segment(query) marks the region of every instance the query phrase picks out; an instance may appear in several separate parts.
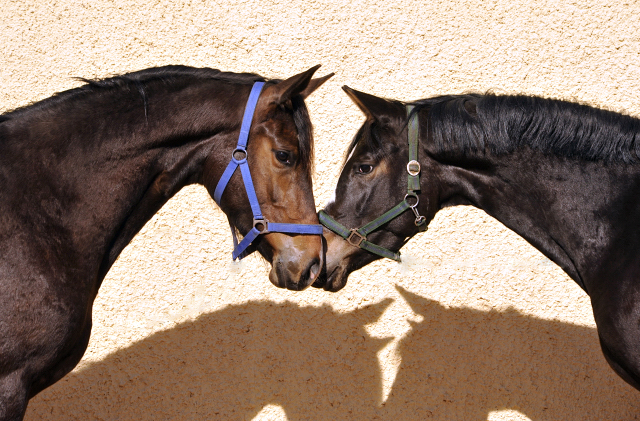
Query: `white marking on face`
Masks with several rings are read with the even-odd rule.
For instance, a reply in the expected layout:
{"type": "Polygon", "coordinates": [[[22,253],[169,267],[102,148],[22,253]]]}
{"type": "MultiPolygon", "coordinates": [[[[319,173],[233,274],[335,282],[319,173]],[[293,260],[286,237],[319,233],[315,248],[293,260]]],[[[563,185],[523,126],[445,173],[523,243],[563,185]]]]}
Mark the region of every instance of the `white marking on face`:
{"type": "MultiPolygon", "coordinates": [[[[356,148],[354,147],[351,151],[349,155],[345,161],[345,164],[351,159],[354,153],[356,148]]],[[[343,168],[344,170],[344,167],[343,168]]]]}

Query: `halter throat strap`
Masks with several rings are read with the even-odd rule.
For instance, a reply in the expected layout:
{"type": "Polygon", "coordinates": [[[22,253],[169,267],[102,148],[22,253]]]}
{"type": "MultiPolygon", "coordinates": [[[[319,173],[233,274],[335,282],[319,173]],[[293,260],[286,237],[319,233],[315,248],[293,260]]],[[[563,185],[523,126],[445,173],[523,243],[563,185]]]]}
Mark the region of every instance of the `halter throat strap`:
{"type": "Polygon", "coordinates": [[[410,208],[416,217],[414,222],[421,232],[427,229],[426,218],[418,213],[417,206],[419,202],[418,195],[420,188],[420,165],[418,159],[419,127],[417,113],[412,113],[414,105],[407,105],[407,112],[409,119],[407,127],[409,150],[409,161],[406,168],[408,175],[407,193],[401,202],[379,217],[360,228],[348,229],[331,217],[323,209],[319,213],[319,219],[321,224],[343,238],[352,245],[361,248],[370,252],[399,262],[401,258],[400,254],[392,251],[368,241],[367,236],[372,232],[399,216],[410,208]]]}
{"type": "Polygon", "coordinates": [[[298,224],[269,222],[262,214],[255,190],[247,160],[248,154],[246,148],[252,121],[260,94],[266,82],[255,82],[249,96],[244,113],[237,145],[232,153],[230,161],[214,190],[214,199],[219,206],[226,187],[239,166],[253,216],[253,227],[239,243],[234,228],[230,223],[234,246],[232,256],[233,260],[241,259],[247,256],[246,250],[249,246],[259,235],[274,232],[293,234],[305,234],[322,235],[322,226],[318,224],[298,224]]]}

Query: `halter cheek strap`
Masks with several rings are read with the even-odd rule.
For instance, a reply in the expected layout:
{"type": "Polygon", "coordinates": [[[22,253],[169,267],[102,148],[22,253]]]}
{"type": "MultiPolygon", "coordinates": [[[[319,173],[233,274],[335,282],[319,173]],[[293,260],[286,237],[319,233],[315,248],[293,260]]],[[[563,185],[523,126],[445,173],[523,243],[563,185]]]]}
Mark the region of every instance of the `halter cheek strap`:
{"type": "Polygon", "coordinates": [[[322,235],[322,226],[318,224],[305,224],[275,223],[267,221],[262,214],[257,197],[247,161],[247,152],[246,147],[254,113],[264,82],[255,82],[250,93],[245,109],[237,145],[232,154],[231,159],[216,187],[214,193],[214,199],[219,206],[224,191],[236,169],[240,167],[242,178],[249,201],[253,216],[253,227],[239,243],[233,225],[231,229],[234,245],[234,250],[232,254],[233,260],[241,259],[247,256],[246,249],[259,235],[274,232],[293,234],[305,234],[322,235]]]}
{"type": "Polygon", "coordinates": [[[319,219],[321,224],[346,240],[352,245],[361,248],[377,255],[401,262],[400,254],[387,249],[368,241],[367,236],[372,232],[399,216],[410,208],[415,216],[415,224],[421,232],[427,229],[426,218],[418,213],[417,206],[419,202],[418,195],[420,188],[420,165],[417,159],[418,154],[419,127],[417,114],[411,112],[415,106],[408,105],[406,113],[410,116],[408,124],[409,161],[407,165],[408,181],[407,193],[400,203],[379,217],[360,228],[348,229],[331,217],[323,209],[319,213],[319,219]]]}

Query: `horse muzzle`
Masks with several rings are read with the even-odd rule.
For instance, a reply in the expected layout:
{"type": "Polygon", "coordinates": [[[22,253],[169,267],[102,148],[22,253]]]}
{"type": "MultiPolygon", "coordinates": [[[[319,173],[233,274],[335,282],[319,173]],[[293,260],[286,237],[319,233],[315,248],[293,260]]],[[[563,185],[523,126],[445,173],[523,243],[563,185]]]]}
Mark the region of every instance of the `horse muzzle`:
{"type": "MultiPolygon", "coordinates": [[[[324,265],[324,260],[322,250],[322,242],[320,236],[298,236],[294,237],[286,236],[293,243],[288,247],[280,247],[275,250],[284,250],[274,256],[272,262],[272,268],[269,274],[269,279],[276,287],[297,291],[304,290],[318,279],[324,265]]],[[[282,234],[277,235],[285,237],[282,234]]]]}

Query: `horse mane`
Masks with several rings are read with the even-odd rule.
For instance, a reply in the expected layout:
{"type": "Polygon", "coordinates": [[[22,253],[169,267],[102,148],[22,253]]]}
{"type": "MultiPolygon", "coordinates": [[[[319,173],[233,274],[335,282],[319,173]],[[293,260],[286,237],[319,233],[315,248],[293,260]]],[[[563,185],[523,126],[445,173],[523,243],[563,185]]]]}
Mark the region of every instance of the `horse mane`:
{"type": "Polygon", "coordinates": [[[104,92],[110,89],[123,89],[134,87],[139,91],[148,84],[157,81],[163,81],[169,83],[179,78],[186,77],[205,79],[212,79],[241,84],[250,84],[256,81],[265,81],[265,78],[255,74],[223,72],[217,69],[203,68],[194,68],[186,66],[171,65],[161,67],[151,68],[101,79],[73,78],[86,84],[79,87],[56,93],[50,97],[7,112],[0,116],[0,121],[6,121],[27,112],[47,109],[61,103],[83,96],[104,92]]]}
{"type": "MultiPolygon", "coordinates": [[[[151,68],[102,79],[95,79],[75,78],[85,83],[79,87],[57,93],[46,99],[0,114],[0,123],[17,118],[26,113],[50,110],[69,101],[115,90],[135,89],[143,99],[146,114],[147,101],[146,88],[149,84],[157,82],[169,83],[186,78],[219,80],[228,83],[250,85],[257,81],[272,82],[280,82],[280,79],[268,79],[253,73],[242,73],[224,72],[217,69],[207,68],[199,68],[177,65],[151,68]]],[[[311,172],[313,158],[313,146],[312,127],[306,105],[302,97],[297,96],[292,99],[293,116],[299,139],[300,163],[311,172]]]]}
{"type": "Polygon", "coordinates": [[[438,97],[415,101],[415,111],[425,108],[429,108],[429,128],[431,132],[434,152],[446,154],[476,154],[488,151],[496,155],[508,153],[523,145],[545,153],[550,153],[569,158],[579,158],[590,160],[637,162],[640,158],[640,119],[623,114],[596,108],[579,103],[524,95],[464,94],[438,97]]]}

